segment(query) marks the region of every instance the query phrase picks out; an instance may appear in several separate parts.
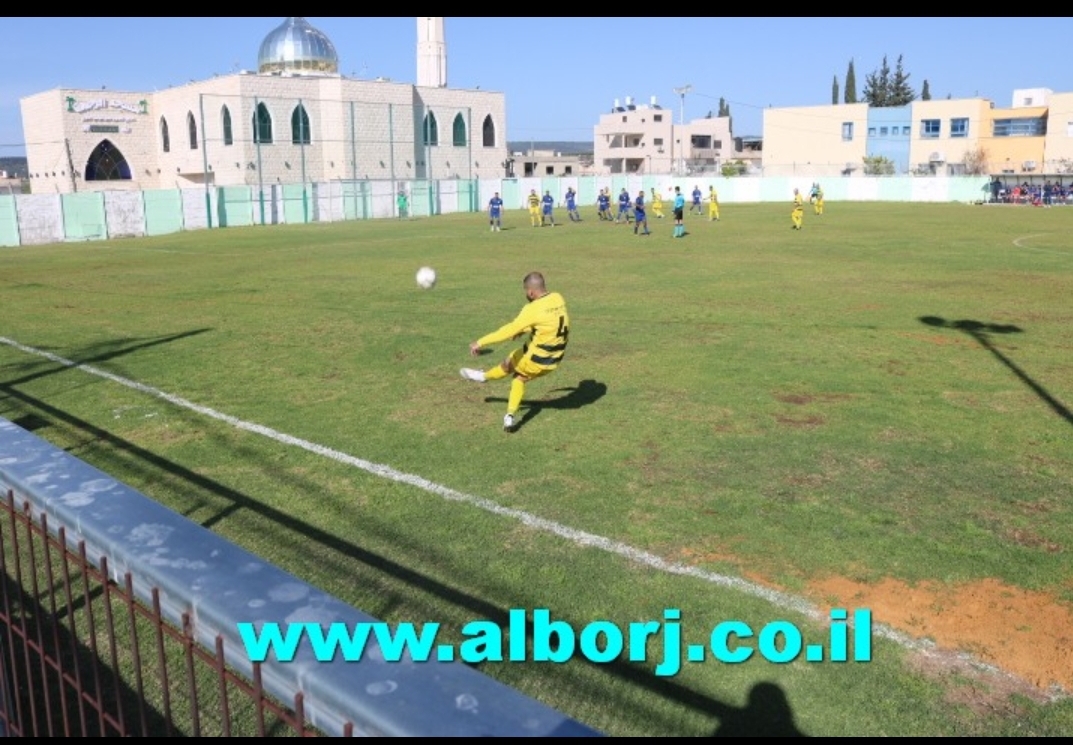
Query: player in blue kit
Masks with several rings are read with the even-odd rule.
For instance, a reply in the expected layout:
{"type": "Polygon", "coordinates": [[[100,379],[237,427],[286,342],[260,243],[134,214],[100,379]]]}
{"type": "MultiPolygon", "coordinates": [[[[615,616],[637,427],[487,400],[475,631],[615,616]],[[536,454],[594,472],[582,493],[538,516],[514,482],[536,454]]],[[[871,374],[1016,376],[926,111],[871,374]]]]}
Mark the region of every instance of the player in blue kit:
{"type": "Polygon", "coordinates": [[[547,190],[541,201],[542,206],[541,225],[543,227],[546,221],[553,227],[555,227],[554,217],[553,216],[554,199],[547,190]]]}
{"type": "Polygon", "coordinates": [[[650,235],[647,222],[645,207],[644,191],[640,190],[634,202],[634,234],[638,234],[638,229],[643,225],[643,233],[640,235],[650,235]]]}
{"type": "Polygon", "coordinates": [[[501,217],[503,201],[497,191],[489,202],[488,208],[489,220],[491,228],[491,232],[497,232],[501,230],[501,217]]]}
{"type": "Polygon", "coordinates": [[[630,212],[631,204],[631,200],[627,191],[624,187],[620,193],[618,199],[618,213],[615,218],[615,222],[618,223],[622,217],[628,225],[631,220],[630,212]]]}
{"type": "Polygon", "coordinates": [[[581,220],[576,204],[576,199],[577,195],[573,188],[569,187],[565,196],[565,202],[568,213],[568,216],[571,221],[580,222],[581,220]]]}
{"type": "Polygon", "coordinates": [[[606,220],[610,221],[612,218],[610,212],[610,197],[605,188],[601,190],[597,198],[598,216],[599,220],[606,220]]]}
{"type": "Polygon", "coordinates": [[[694,209],[697,214],[702,214],[701,201],[702,197],[702,193],[698,186],[695,187],[692,193],[692,206],[691,213],[694,209]]]}

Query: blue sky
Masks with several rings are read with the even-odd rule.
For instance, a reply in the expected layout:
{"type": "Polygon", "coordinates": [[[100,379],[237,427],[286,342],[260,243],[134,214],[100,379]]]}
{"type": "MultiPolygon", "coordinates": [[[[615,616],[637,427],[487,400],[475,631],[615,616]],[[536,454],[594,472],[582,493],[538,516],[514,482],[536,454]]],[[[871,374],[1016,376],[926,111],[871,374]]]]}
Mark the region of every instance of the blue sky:
{"type": "MultiPolygon", "coordinates": [[[[679,115],[675,86],[693,85],[685,100],[686,120],[717,110],[720,96],[729,102],[736,135],[762,135],[762,108],[830,104],[833,76],[843,85],[849,59],[854,59],[859,97],[867,74],[877,68],[886,54],[892,67],[899,54],[917,92],[927,78],[933,98],[984,96],[1000,107],[1010,106],[1014,88],[1049,88],[1057,92],[1073,92],[1073,67],[1067,59],[1073,20],[1064,18],[686,18],[677,16],[648,18],[445,18],[449,86],[505,92],[508,140],[592,140],[594,126],[617,98],[648,102],[652,96],[679,115]]],[[[19,98],[56,87],[151,91],[241,69],[255,69],[260,42],[284,18],[0,18],[0,156],[25,154],[19,98]]],[[[308,17],[310,23],[330,37],[339,54],[342,73],[363,78],[385,77],[402,82],[415,82],[416,20],[411,17],[379,18],[308,17]]]]}

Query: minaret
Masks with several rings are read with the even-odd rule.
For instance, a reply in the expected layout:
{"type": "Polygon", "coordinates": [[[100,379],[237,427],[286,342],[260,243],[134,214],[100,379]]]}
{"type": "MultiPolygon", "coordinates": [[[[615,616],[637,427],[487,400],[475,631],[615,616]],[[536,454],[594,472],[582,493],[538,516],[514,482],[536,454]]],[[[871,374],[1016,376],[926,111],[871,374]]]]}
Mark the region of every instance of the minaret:
{"type": "Polygon", "coordinates": [[[428,87],[445,88],[447,84],[446,63],[446,54],[444,34],[444,19],[440,17],[417,17],[417,74],[416,85],[420,87],[428,87]]]}

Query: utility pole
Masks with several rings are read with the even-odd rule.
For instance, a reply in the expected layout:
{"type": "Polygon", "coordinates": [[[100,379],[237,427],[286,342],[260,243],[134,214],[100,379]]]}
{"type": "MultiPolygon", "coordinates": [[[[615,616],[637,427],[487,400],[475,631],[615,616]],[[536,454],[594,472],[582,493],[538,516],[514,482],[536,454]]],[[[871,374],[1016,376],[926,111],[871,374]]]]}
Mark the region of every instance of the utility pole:
{"type": "MultiPolygon", "coordinates": [[[[673,88],[674,93],[680,96],[680,127],[684,128],[684,104],[686,94],[691,91],[693,86],[690,83],[684,86],[673,88]]],[[[679,142],[679,173],[684,173],[684,154],[683,156],[684,147],[679,142]]],[[[679,140],[683,136],[679,133],[679,140]]]]}

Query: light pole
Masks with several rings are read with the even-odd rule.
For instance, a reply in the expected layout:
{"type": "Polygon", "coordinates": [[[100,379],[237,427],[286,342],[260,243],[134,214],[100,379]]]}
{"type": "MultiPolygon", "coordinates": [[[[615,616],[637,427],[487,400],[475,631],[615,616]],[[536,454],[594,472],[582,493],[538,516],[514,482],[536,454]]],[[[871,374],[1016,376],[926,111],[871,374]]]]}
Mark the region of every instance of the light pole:
{"type": "MultiPolygon", "coordinates": [[[[684,128],[684,107],[685,97],[692,89],[692,84],[673,88],[674,93],[680,96],[680,126],[684,128]]],[[[679,162],[680,160],[679,171],[680,175],[684,170],[684,163],[683,148],[680,141],[681,135],[679,137],[679,162]]]]}

